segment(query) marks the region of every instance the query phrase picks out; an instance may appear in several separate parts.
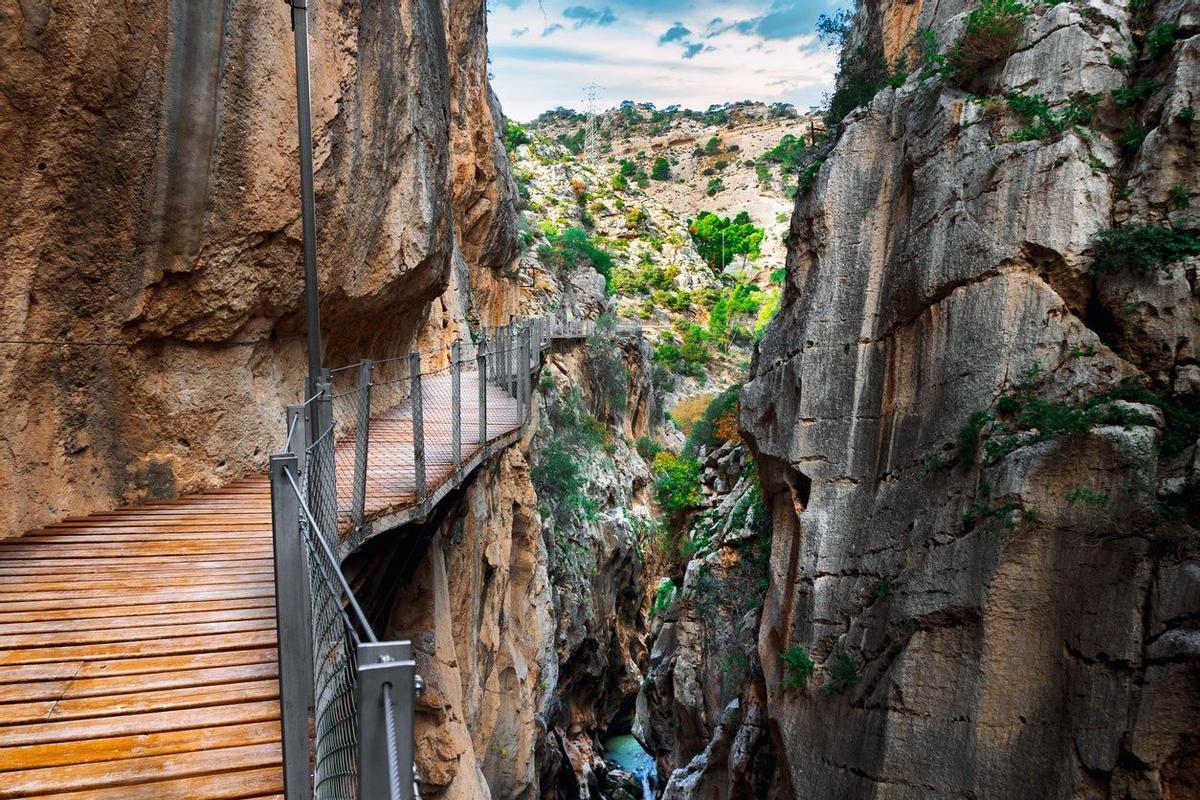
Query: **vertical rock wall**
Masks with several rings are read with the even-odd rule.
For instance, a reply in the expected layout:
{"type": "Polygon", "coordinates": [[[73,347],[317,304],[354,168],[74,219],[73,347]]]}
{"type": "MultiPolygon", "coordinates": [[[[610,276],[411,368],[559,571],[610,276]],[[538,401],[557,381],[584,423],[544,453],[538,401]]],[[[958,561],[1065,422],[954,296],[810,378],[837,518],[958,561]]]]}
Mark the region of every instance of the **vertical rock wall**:
{"type": "MultiPolygon", "coordinates": [[[[292,35],[288,7],[230,0],[92,6],[41,1],[0,4],[0,259],[0,392],[7,400],[0,445],[0,534],[14,533],[60,516],[212,486],[259,467],[279,440],[282,405],[302,398],[304,372],[292,35]]],[[[398,5],[312,4],[312,83],[321,277],[327,363],[400,353],[411,343],[427,305],[445,286],[453,243],[450,171],[450,69],[441,4],[433,0],[406,0],[398,5]]]]}
{"type": "MultiPolygon", "coordinates": [[[[914,76],[847,116],[810,192],[800,196],[791,228],[787,285],[780,313],[762,343],[742,398],[741,427],[757,454],[774,523],[771,581],[758,637],[769,723],[781,760],[781,782],[798,796],[918,798],[1102,797],[1181,798],[1200,794],[1200,744],[1192,721],[1200,710],[1200,565],[1197,560],[1195,431],[1162,408],[1196,408],[1197,265],[1194,259],[1151,274],[1098,276],[1089,271],[1097,233],[1125,221],[1192,226],[1167,197],[1173,184],[1196,196],[1196,125],[1187,111],[1197,100],[1200,11],[1193,2],[1142,6],[1092,1],[1033,7],[1014,53],[982,76],[972,96],[941,77],[914,76]],[[1003,99],[1012,91],[1041,95],[1058,110],[1093,93],[1101,97],[1093,120],[1044,137],[1013,136],[1026,124],[1003,99]],[[1141,385],[1156,397],[1135,407],[1096,407],[1097,397],[1141,385]],[[1173,25],[1156,55],[1134,46],[1160,22],[1173,25]],[[811,678],[781,658],[801,651],[817,665],[811,678]],[[1118,144],[1136,124],[1149,132],[1139,150],[1118,144]],[[1153,83],[1141,102],[1122,105],[1120,90],[1153,83]],[[1079,422],[1066,432],[1052,412],[1079,422]]],[[[895,56],[919,26],[933,29],[945,48],[957,37],[970,4],[866,2],[858,9],[855,38],[895,56]]]]}

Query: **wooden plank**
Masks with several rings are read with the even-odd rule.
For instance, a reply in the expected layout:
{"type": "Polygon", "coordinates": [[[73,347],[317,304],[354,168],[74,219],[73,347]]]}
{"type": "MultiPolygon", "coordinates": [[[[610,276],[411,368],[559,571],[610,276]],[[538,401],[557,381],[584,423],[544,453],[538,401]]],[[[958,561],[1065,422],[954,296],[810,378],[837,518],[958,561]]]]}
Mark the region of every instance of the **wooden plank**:
{"type": "Polygon", "coordinates": [[[81,741],[89,739],[108,738],[169,731],[213,727],[221,725],[279,720],[278,701],[270,700],[227,705],[78,720],[69,720],[0,727],[0,747],[56,742],[81,741]]]}
{"type": "MultiPolygon", "coordinates": [[[[190,777],[205,781],[216,773],[226,775],[244,770],[276,766],[282,762],[279,744],[265,743],[201,751],[124,759],[94,764],[83,764],[5,773],[0,798],[17,798],[35,796],[51,796],[58,792],[86,793],[78,796],[98,796],[97,791],[132,791],[122,797],[141,797],[133,787],[142,784],[143,790],[165,776],[172,776],[172,782],[177,783],[190,777]]],[[[198,783],[202,787],[210,784],[198,783]]]]}
{"type": "Polygon", "coordinates": [[[83,679],[125,675],[136,675],[250,664],[276,663],[278,657],[273,641],[271,646],[224,651],[180,654],[160,656],[121,658],[87,662],[77,660],[10,666],[0,669],[0,686],[33,681],[83,679]]]}
{"type": "Polygon", "coordinates": [[[110,762],[114,753],[132,758],[260,743],[278,742],[280,738],[279,724],[274,721],[257,722],[129,736],[0,748],[0,784],[4,772],[20,769],[34,769],[63,765],[110,762]]]}
{"type": "Polygon", "coordinates": [[[278,680],[273,679],[204,686],[189,686],[112,695],[0,704],[0,727],[43,721],[92,718],[104,716],[129,715],[173,709],[188,709],[274,699],[278,697],[278,680]]]}
{"type": "Polygon", "coordinates": [[[50,626],[43,620],[27,622],[0,622],[0,635],[57,633],[67,631],[88,631],[100,629],[128,629],[166,625],[187,624],[254,619],[274,619],[274,608],[267,604],[260,607],[197,611],[191,612],[112,616],[85,619],[73,618],[57,620],[50,626]]]}
{"type": "Polygon", "coordinates": [[[275,645],[275,630],[253,631],[224,634],[184,637],[156,640],[24,648],[0,651],[0,666],[69,661],[109,660],[130,657],[164,655],[243,649],[275,645]]]}
{"type": "Polygon", "coordinates": [[[34,622],[55,624],[59,621],[106,618],[120,616],[150,616],[163,613],[204,612],[211,611],[258,608],[274,608],[273,593],[238,597],[222,597],[215,599],[173,602],[166,606],[161,602],[139,604],[126,597],[116,599],[110,604],[51,609],[41,608],[13,611],[0,608],[0,623],[34,622]]]}
{"type": "Polygon", "coordinates": [[[0,704],[124,694],[140,691],[234,683],[278,678],[278,664],[273,661],[241,665],[231,664],[218,667],[90,678],[75,677],[57,680],[48,680],[0,685],[0,704]]]}
{"type": "Polygon", "coordinates": [[[147,640],[164,640],[251,631],[275,631],[274,616],[264,617],[185,624],[169,624],[153,626],[80,629],[68,630],[51,630],[40,633],[24,633],[9,635],[0,635],[0,648],[32,648],[65,645],[107,644],[122,642],[129,643],[147,640]]]}
{"type": "MultiPolygon", "coordinates": [[[[219,585],[175,590],[148,591],[136,594],[122,594],[113,605],[140,605],[153,603],[172,604],[177,603],[240,598],[273,597],[274,588],[273,582],[268,584],[243,584],[228,586],[219,585]]],[[[64,597],[50,595],[22,600],[8,600],[0,603],[0,613],[45,609],[70,609],[96,607],[96,601],[112,596],[99,592],[80,592],[64,597]]]]}

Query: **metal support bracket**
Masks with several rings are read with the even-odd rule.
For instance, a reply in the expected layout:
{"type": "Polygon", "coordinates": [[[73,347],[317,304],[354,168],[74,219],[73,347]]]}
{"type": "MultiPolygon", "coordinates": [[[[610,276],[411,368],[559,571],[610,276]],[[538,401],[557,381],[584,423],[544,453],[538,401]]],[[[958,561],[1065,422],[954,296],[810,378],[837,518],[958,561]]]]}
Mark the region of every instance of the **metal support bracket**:
{"type": "Polygon", "coordinates": [[[356,703],[359,715],[359,797],[372,799],[413,800],[415,795],[414,720],[415,703],[421,680],[417,676],[411,641],[364,643],[359,646],[356,690],[356,703]]]}

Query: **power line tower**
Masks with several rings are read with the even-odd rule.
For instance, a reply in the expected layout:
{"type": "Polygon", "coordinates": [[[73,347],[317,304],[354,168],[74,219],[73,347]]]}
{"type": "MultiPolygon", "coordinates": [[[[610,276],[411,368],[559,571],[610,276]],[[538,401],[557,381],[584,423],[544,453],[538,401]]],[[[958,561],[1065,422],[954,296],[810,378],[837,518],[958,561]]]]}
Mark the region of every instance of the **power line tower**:
{"type": "Polygon", "coordinates": [[[584,145],[585,160],[589,163],[596,163],[599,157],[600,119],[598,109],[598,95],[605,88],[593,82],[584,87],[584,110],[586,117],[584,145]]]}

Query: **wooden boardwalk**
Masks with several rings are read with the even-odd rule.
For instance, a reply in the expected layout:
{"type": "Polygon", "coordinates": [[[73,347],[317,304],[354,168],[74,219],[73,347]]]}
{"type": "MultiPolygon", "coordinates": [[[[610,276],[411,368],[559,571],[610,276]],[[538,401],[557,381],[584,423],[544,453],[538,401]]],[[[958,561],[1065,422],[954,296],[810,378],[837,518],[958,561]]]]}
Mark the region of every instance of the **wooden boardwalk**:
{"type": "MultiPolygon", "coordinates": [[[[261,476],[240,481],[217,491],[68,521],[0,542],[0,798],[50,797],[74,800],[225,800],[282,797],[282,781],[269,483],[261,476]]],[[[414,504],[411,409],[406,404],[372,422],[367,515],[388,515],[414,504]]],[[[454,481],[448,375],[423,382],[429,496],[442,496],[454,481]]],[[[488,438],[494,445],[520,431],[520,405],[496,386],[488,385],[488,438]]],[[[478,438],[478,387],[476,373],[462,374],[463,459],[468,467],[485,455],[478,438]]],[[[348,482],[346,458],[338,457],[338,483],[348,482]]]]}

